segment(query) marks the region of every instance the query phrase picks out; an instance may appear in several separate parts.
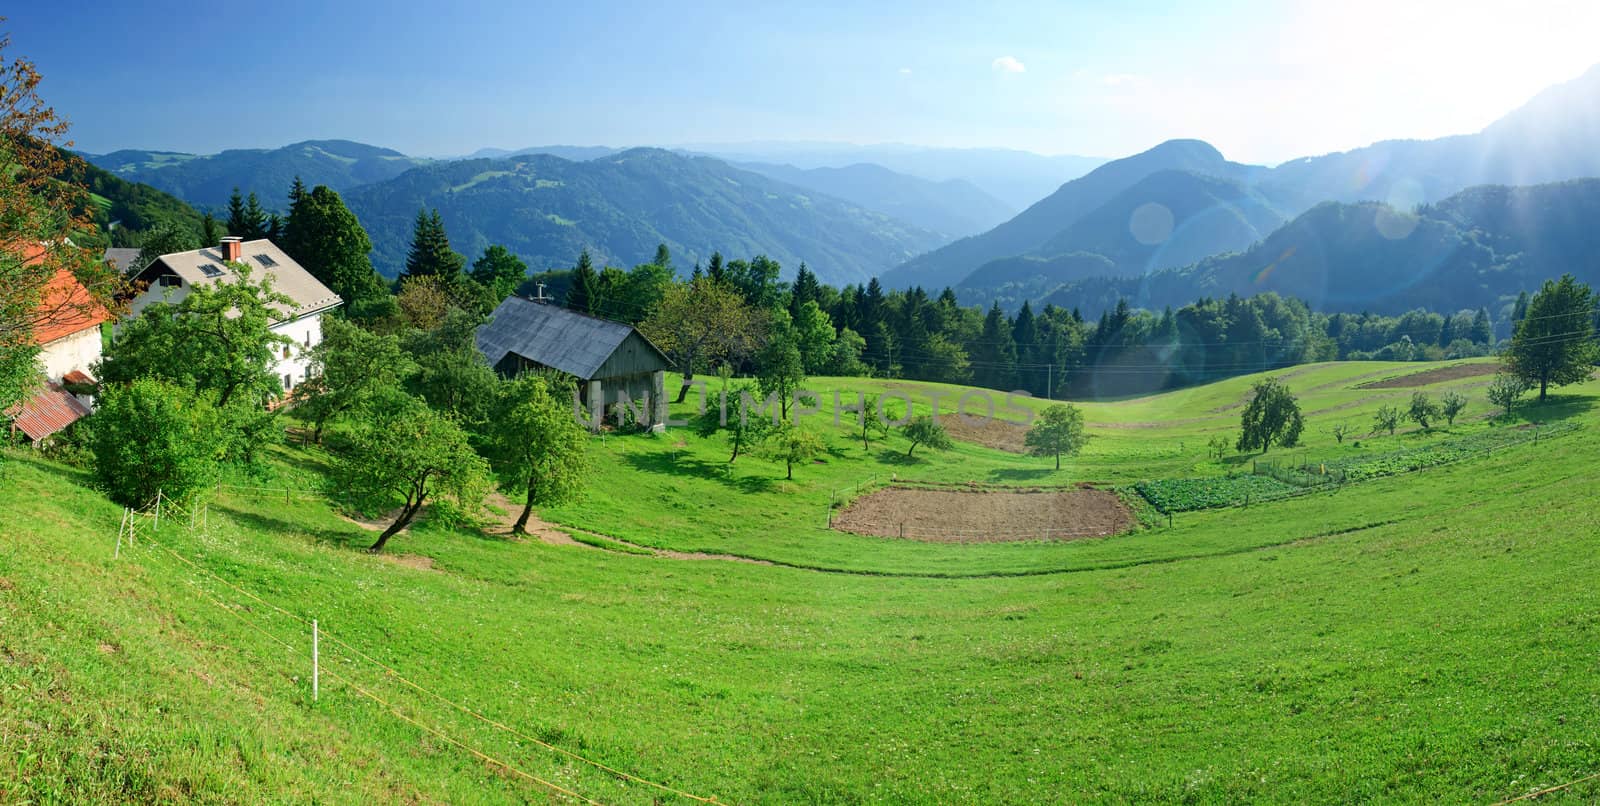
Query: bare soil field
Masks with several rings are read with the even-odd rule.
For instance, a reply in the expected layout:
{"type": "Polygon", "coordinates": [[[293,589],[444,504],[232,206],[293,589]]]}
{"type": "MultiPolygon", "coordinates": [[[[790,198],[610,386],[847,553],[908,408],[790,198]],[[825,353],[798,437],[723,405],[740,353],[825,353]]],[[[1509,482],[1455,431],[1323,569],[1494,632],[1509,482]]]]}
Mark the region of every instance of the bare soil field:
{"type": "Polygon", "coordinates": [[[1355,388],[1368,389],[1407,388],[1424,386],[1442,382],[1480,376],[1492,375],[1501,368],[1497,363],[1472,363],[1438,368],[1361,384],[1355,388]]]}
{"type": "Polygon", "coordinates": [[[1024,441],[1027,428],[1020,423],[994,418],[945,414],[939,417],[939,421],[952,439],[1018,454],[1027,453],[1024,441]]]}
{"type": "Polygon", "coordinates": [[[1127,531],[1134,523],[1133,514],[1113,492],[1087,488],[1063,490],[938,490],[890,487],[859,498],[835,517],[834,528],[851,533],[934,542],[999,542],[1041,540],[1065,540],[1106,536],[1127,531]]]}

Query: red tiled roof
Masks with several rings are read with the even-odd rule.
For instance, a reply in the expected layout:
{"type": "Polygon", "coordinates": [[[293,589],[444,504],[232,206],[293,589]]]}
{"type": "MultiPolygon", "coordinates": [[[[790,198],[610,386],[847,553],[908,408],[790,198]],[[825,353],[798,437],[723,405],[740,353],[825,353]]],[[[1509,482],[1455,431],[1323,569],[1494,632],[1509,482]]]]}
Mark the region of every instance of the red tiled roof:
{"type": "Polygon", "coordinates": [[[94,384],[94,380],[84,372],[80,370],[72,370],[62,377],[63,384],[86,385],[94,384]]]}
{"type": "Polygon", "coordinates": [[[35,338],[40,345],[101,325],[110,319],[109,314],[102,305],[95,302],[87,290],[71,273],[65,270],[59,270],[46,287],[40,310],[42,317],[35,327],[35,338]]]}
{"type": "Polygon", "coordinates": [[[8,409],[5,414],[12,419],[13,427],[21,431],[36,442],[60,431],[90,413],[83,404],[57,384],[47,382],[43,388],[27,400],[8,409]]]}

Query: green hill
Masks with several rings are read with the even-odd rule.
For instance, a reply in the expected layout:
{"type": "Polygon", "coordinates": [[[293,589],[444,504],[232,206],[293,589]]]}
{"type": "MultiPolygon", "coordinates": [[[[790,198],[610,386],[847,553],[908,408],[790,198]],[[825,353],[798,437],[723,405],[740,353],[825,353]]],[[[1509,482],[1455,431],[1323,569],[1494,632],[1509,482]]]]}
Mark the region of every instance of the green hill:
{"type": "MultiPolygon", "coordinates": [[[[8,800],[75,802],[234,801],[539,801],[577,796],[608,803],[691,803],[674,790],[726,803],[1092,800],[1133,801],[1496,801],[1559,785],[1576,802],[1600,796],[1592,777],[1600,718],[1582,704],[1599,698],[1595,535],[1600,529],[1588,492],[1599,487],[1594,382],[1529,414],[1578,429],[1463,457],[1456,463],[1284,500],[1191,513],[1119,537],[1070,541],[932,542],[858,536],[822,528],[827,504],[876,479],[1045,486],[1176,477],[1220,480],[1241,461],[1208,459],[1204,436],[1234,427],[1247,378],[1135,400],[1086,406],[1092,451],[1057,474],[1043,461],[967,443],[905,463],[899,437],[867,453],[846,430],[818,424],[831,451],[784,483],[782,468],[751,456],[729,469],[722,445],[684,433],[599,439],[589,500],[546,514],[583,540],[620,549],[619,539],[673,554],[520,541],[431,521],[395,538],[396,558],[362,553],[371,533],[333,513],[314,490],[321,453],[281,450],[272,477],[218,496],[196,529],[179,510],[113,557],[119,513],[74,470],[12,451],[0,495],[0,787],[8,800]],[[310,699],[311,618],[321,626],[321,700],[310,699]]],[[[1321,429],[1413,391],[1367,385],[1428,367],[1363,363],[1306,366],[1284,373],[1308,412],[1306,462],[1384,455],[1519,429],[1475,419],[1488,411],[1472,376],[1422,387],[1468,391],[1473,419],[1446,433],[1368,437],[1338,446],[1321,429]]]]}
{"type": "Polygon", "coordinates": [[[66,173],[60,178],[86,188],[97,206],[93,217],[103,233],[119,228],[134,232],[142,232],[162,224],[183,228],[198,237],[201,230],[202,214],[184,201],[148,185],[123,179],[90,163],[79,160],[69,162],[66,173]]]}
{"type": "Polygon", "coordinates": [[[536,269],[573,266],[581,250],[588,248],[597,261],[629,266],[649,259],[660,242],[668,244],[682,269],[718,250],[730,257],[766,253],[791,271],[803,260],[827,283],[859,282],[935,244],[940,236],[834,198],[807,191],[704,157],[690,157],[658,149],[635,149],[580,162],[539,154],[496,160],[469,160],[425,166],[384,182],[354,189],[344,196],[374,240],[374,264],[389,277],[401,270],[418,209],[439,208],[456,250],[473,256],[491,243],[505,245],[536,269]]]}
{"type": "Polygon", "coordinates": [[[124,150],[102,155],[84,155],[89,161],[125,179],[145,183],[206,209],[223,207],[236,186],[246,193],[255,191],[268,209],[286,209],[288,189],[297,175],[309,187],[321,184],[340,191],[359,185],[388,179],[427,161],[388,149],[342,140],[307,141],[273,149],[230,149],[211,156],[138,150],[124,150]]]}

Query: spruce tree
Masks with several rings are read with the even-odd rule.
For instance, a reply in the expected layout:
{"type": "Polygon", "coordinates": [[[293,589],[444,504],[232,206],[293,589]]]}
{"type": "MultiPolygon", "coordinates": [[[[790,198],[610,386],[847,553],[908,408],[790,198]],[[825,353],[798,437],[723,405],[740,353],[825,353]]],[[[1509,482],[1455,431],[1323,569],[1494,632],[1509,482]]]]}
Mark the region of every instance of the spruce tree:
{"type": "Polygon", "coordinates": [[[1486,308],[1480,307],[1473,319],[1470,335],[1471,342],[1493,346],[1494,341],[1493,330],[1489,314],[1486,308]]]}
{"type": "Polygon", "coordinates": [[[592,259],[586,248],[581,253],[577,264],[573,271],[572,280],[564,302],[566,308],[586,314],[594,315],[602,304],[599,278],[593,266],[592,259]]]}
{"type": "Polygon", "coordinates": [[[452,250],[438,210],[434,209],[430,214],[420,209],[414,227],[414,235],[402,277],[437,276],[448,285],[452,285],[458,281],[465,265],[465,258],[452,250]]]}

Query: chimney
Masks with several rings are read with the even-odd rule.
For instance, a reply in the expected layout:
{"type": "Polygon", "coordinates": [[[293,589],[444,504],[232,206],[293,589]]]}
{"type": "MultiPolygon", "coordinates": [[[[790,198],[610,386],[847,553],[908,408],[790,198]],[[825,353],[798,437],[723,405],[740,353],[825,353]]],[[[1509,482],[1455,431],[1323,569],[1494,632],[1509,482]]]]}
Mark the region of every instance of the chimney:
{"type": "Polygon", "coordinates": [[[220,239],[219,249],[222,254],[225,261],[235,262],[242,260],[242,238],[237,236],[225,236],[220,239]]]}

